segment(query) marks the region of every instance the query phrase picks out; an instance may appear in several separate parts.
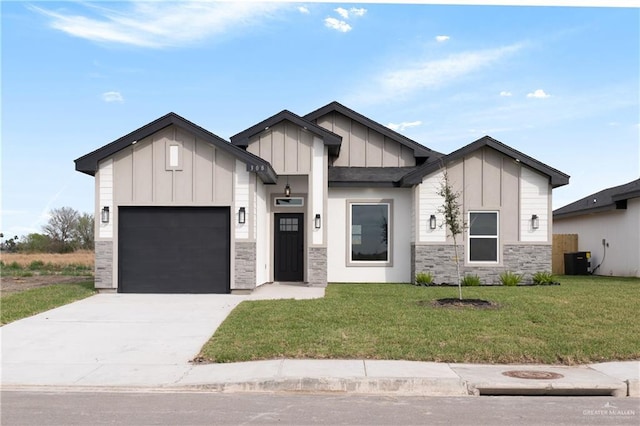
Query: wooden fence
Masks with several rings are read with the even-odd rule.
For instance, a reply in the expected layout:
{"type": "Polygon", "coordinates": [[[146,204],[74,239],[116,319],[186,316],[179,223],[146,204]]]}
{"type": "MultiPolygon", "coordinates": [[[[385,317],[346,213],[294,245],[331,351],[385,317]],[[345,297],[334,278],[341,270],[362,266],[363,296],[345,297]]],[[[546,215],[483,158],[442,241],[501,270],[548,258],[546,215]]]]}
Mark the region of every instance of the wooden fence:
{"type": "Polygon", "coordinates": [[[564,275],[565,268],[564,263],[564,254],[578,251],[578,234],[553,234],[552,257],[552,273],[558,275],[564,275]]]}

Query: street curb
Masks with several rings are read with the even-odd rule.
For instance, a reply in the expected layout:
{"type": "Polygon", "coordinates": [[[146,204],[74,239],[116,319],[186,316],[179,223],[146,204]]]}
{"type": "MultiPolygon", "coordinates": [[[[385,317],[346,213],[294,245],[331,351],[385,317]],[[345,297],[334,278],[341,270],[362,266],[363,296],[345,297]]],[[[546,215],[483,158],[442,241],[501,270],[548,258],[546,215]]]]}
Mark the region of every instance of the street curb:
{"type": "Polygon", "coordinates": [[[295,392],[318,393],[380,394],[388,394],[408,396],[473,396],[469,392],[466,382],[459,379],[400,378],[314,378],[291,378],[271,379],[237,382],[209,383],[184,385],[188,388],[224,392],[295,392]]]}

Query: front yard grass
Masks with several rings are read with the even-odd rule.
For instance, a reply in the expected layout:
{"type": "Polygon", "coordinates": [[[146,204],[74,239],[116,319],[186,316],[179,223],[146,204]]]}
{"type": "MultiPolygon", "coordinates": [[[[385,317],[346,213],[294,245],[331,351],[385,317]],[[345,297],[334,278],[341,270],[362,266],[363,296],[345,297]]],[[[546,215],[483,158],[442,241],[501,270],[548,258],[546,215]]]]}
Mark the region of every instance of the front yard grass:
{"type": "Polygon", "coordinates": [[[640,359],[640,279],[581,276],[559,276],[560,286],[494,287],[463,287],[463,297],[491,300],[501,305],[496,309],[450,308],[434,307],[429,302],[440,298],[457,297],[457,287],[418,287],[407,284],[332,284],[327,287],[325,299],[309,300],[245,301],[236,308],[201,350],[200,358],[210,362],[233,362],[274,358],[393,359],[443,362],[572,364],[618,360],[640,359]]]}
{"type": "Polygon", "coordinates": [[[0,297],[0,324],[4,325],[17,320],[82,299],[95,294],[93,281],[70,284],[55,284],[44,287],[30,289],[16,293],[4,295],[0,297]]]}

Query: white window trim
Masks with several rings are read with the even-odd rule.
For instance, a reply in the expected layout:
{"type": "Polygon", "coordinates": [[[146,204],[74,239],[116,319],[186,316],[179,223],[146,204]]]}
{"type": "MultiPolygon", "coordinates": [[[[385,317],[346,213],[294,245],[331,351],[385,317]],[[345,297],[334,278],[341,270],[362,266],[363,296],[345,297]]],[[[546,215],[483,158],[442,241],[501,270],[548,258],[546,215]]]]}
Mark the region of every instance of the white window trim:
{"type": "Polygon", "coordinates": [[[360,267],[364,266],[377,267],[389,267],[393,266],[393,200],[389,199],[381,200],[347,200],[347,220],[346,227],[347,231],[346,246],[346,266],[356,266],[360,267]],[[387,260],[383,261],[375,260],[352,260],[352,205],[386,205],[388,214],[387,233],[387,260]]]}
{"type": "Polygon", "coordinates": [[[496,210],[472,210],[467,212],[467,222],[469,226],[467,230],[466,247],[466,260],[468,264],[479,265],[495,265],[500,264],[501,259],[500,258],[500,212],[496,210]],[[496,236],[471,236],[471,213],[496,213],[496,236]],[[470,242],[472,238],[475,239],[496,239],[496,261],[483,261],[471,260],[471,251],[470,242]]]}

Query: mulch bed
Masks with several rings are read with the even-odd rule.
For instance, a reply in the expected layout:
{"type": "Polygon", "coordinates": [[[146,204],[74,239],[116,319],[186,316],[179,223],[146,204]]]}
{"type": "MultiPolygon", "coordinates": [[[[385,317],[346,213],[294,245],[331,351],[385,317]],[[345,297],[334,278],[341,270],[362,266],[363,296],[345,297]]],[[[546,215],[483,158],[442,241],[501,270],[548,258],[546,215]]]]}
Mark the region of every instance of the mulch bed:
{"type": "Polygon", "coordinates": [[[443,308],[464,308],[487,309],[496,309],[500,307],[497,303],[481,299],[468,299],[446,298],[429,301],[423,300],[417,302],[419,306],[427,306],[443,308]]]}

